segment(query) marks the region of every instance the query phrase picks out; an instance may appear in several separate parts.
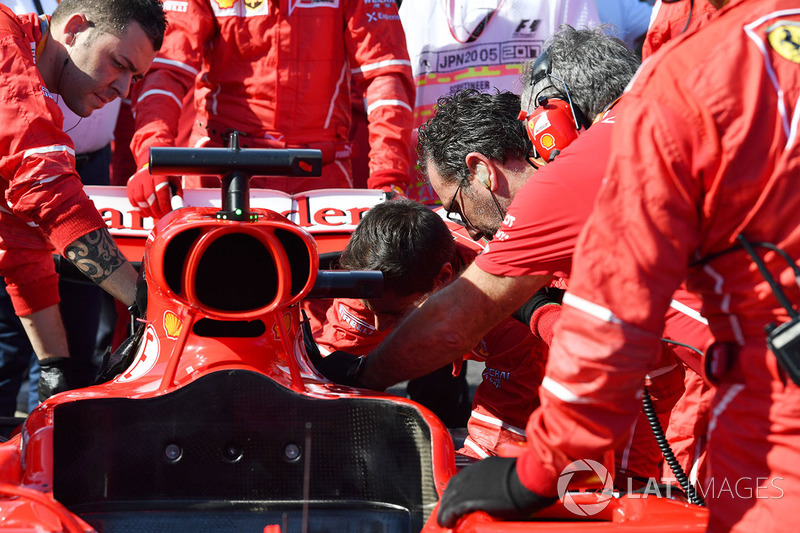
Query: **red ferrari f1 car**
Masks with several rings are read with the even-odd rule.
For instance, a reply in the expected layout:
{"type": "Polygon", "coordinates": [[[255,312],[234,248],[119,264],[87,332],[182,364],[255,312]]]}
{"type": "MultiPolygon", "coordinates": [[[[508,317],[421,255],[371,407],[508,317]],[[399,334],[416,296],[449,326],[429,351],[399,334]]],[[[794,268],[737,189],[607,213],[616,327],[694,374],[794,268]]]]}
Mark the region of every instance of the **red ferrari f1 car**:
{"type": "MultiPolygon", "coordinates": [[[[146,234],[137,304],[141,315],[135,332],[112,357],[102,384],[56,395],[31,412],[15,436],[0,445],[0,527],[16,531],[115,531],[392,532],[441,531],[435,521],[437,502],[456,469],[452,436],[433,413],[405,398],[337,385],[317,374],[306,353],[300,301],[311,297],[370,297],[382,290],[380,273],[319,271],[321,242],[335,249],[376,196],[364,192],[361,207],[309,210],[314,194],[300,200],[288,198],[275,209],[251,208],[248,181],[253,174],[312,175],[321,168],[320,154],[309,150],[250,150],[232,149],[152,149],[150,169],[167,174],[205,173],[222,176],[222,203],[215,207],[188,207],[171,212],[150,233],[139,218],[133,229],[119,222],[124,210],[104,212],[128,256],[136,255],[135,240],[146,234]]],[[[525,522],[499,522],[480,512],[462,518],[455,531],[701,531],[706,523],[706,509],[679,500],[611,493],[595,480],[576,477],[560,502],[525,522]]]]}

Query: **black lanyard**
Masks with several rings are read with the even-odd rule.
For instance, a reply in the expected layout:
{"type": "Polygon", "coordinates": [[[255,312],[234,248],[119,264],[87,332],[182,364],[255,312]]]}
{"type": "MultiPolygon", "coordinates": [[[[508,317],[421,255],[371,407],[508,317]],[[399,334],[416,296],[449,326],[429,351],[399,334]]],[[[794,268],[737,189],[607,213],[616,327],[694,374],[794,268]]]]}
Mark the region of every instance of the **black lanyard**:
{"type": "Polygon", "coordinates": [[[497,7],[488,12],[470,34],[466,40],[462,41],[456,36],[451,18],[446,14],[446,16],[451,34],[456,41],[464,44],[473,42],[478,39],[485,29],[493,16],[498,11],[504,0],[500,0],[497,7]]]}
{"type": "Polygon", "coordinates": [[[494,14],[496,10],[493,10],[487,14],[473,31],[465,42],[466,43],[470,43],[478,39],[488,24],[491,18],[494,14]]]}

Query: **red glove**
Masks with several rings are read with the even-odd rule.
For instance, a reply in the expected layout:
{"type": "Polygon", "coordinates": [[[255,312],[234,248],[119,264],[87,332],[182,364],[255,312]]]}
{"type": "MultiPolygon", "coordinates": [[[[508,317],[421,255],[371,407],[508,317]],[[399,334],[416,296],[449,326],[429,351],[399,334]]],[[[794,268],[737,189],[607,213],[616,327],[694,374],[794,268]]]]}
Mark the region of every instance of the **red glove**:
{"type": "Polygon", "coordinates": [[[127,196],[133,207],[138,209],[143,217],[152,217],[157,220],[172,210],[171,203],[173,192],[173,185],[175,194],[180,194],[180,178],[175,176],[153,175],[149,172],[149,165],[145,165],[127,180],[127,196]]]}

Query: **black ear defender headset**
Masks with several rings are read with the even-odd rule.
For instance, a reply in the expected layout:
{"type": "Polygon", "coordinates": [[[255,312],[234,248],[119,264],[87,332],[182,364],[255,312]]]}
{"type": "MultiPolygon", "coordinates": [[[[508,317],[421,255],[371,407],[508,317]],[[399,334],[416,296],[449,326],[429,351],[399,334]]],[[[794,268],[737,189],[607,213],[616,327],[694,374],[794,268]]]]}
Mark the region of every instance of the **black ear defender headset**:
{"type": "Polygon", "coordinates": [[[527,134],[533,145],[534,156],[542,164],[552,161],[556,155],[578,137],[580,131],[589,127],[590,123],[582,112],[573,104],[568,87],[564,81],[552,74],[551,59],[546,50],[535,61],[531,71],[531,88],[546,78],[552,88],[556,89],[562,97],[549,98],[541,94],[547,87],[534,96],[532,90],[528,102],[528,111],[520,111],[518,118],[524,121],[527,134]],[[530,112],[531,105],[535,100],[535,108],[530,112]]]}

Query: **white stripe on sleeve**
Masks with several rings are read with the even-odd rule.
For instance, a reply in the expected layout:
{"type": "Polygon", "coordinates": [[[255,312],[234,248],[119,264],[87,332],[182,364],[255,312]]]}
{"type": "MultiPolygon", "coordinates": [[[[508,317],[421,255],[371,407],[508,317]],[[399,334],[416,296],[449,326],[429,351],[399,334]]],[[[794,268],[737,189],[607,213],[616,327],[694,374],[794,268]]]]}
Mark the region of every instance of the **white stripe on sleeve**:
{"type": "Polygon", "coordinates": [[[186,71],[194,76],[197,76],[198,70],[184,63],[177,61],[164,58],[155,58],[153,61],[154,64],[158,63],[162,64],[176,67],[186,71]]]}
{"type": "Polygon", "coordinates": [[[404,108],[409,111],[413,111],[410,105],[404,101],[395,99],[387,99],[383,100],[378,100],[374,102],[367,107],[367,114],[369,114],[375,109],[379,107],[386,106],[399,106],[404,108]]]}
{"type": "Polygon", "coordinates": [[[389,66],[393,66],[398,65],[411,67],[411,64],[409,60],[402,60],[397,59],[393,60],[386,60],[364,65],[351,69],[351,74],[363,73],[382,68],[389,66]]]}
{"type": "Polygon", "coordinates": [[[182,103],[180,99],[173,93],[168,91],[157,89],[153,89],[142,93],[136,103],[142,102],[146,97],[157,95],[162,95],[170,97],[179,107],[182,107],[182,103]]]}

